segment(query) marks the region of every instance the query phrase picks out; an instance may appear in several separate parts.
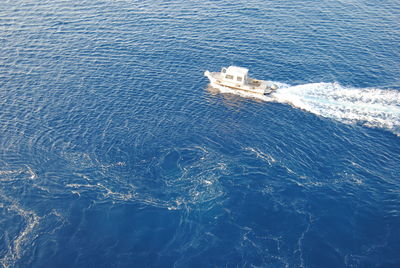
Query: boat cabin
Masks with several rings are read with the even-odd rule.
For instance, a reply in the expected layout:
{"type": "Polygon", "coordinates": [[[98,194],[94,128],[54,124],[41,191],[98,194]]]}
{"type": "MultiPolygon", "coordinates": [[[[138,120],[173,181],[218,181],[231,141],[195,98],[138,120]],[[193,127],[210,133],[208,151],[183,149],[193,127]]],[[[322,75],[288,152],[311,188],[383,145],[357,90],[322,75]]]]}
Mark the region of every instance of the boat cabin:
{"type": "Polygon", "coordinates": [[[233,66],[231,66],[227,68],[222,68],[221,73],[222,79],[226,82],[234,83],[236,84],[243,85],[247,83],[248,69],[241,67],[233,66]]]}

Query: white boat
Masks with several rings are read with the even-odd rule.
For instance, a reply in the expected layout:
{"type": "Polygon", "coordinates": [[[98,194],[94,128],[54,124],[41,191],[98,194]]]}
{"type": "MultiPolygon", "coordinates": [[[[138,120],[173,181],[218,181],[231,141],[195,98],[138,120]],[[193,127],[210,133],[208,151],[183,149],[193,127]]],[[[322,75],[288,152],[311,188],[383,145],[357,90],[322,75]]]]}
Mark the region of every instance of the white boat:
{"type": "Polygon", "coordinates": [[[213,72],[205,71],[204,75],[210,80],[211,86],[217,88],[224,87],[230,89],[243,91],[247,92],[260,94],[267,95],[271,93],[278,88],[276,85],[272,83],[267,81],[250,78],[248,75],[248,69],[246,68],[234,66],[230,66],[227,68],[222,68],[221,72],[213,72]]]}

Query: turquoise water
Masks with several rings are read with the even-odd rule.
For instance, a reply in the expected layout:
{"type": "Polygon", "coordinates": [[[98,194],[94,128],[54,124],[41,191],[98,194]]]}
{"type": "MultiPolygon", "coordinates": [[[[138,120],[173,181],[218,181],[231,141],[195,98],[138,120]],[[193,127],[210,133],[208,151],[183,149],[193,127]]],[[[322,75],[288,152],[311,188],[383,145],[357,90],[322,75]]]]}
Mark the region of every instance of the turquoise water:
{"type": "Polygon", "coordinates": [[[400,64],[400,10],[396,1],[235,1],[30,1],[6,1],[0,8],[0,229],[0,265],[4,267],[398,267],[400,263],[400,64]],[[217,71],[229,65],[248,67],[252,76],[279,84],[281,88],[271,96],[261,97],[219,92],[209,87],[204,70],[217,71]]]}

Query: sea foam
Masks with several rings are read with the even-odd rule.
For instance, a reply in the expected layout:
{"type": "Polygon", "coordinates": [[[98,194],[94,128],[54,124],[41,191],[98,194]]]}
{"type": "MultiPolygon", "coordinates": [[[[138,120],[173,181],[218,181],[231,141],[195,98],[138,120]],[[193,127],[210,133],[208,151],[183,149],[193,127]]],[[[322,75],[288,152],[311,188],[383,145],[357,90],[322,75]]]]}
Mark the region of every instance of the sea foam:
{"type": "Polygon", "coordinates": [[[323,117],[331,118],[345,123],[356,124],[361,124],[369,127],[386,129],[399,136],[400,134],[400,91],[390,89],[386,90],[375,88],[359,88],[345,87],[337,83],[314,83],[292,86],[286,84],[274,82],[279,86],[279,89],[270,95],[265,96],[258,94],[238,91],[225,88],[217,88],[222,93],[227,93],[239,95],[243,97],[256,99],[269,102],[275,102],[287,104],[323,117]]]}
{"type": "Polygon", "coordinates": [[[366,126],[386,129],[400,136],[400,92],[395,90],[386,90],[374,88],[368,88],[364,89],[356,88],[344,87],[337,83],[314,83],[312,84],[299,85],[280,89],[273,94],[273,99],[278,102],[290,104],[291,106],[302,109],[320,116],[331,118],[347,123],[358,123],[366,126]]]}

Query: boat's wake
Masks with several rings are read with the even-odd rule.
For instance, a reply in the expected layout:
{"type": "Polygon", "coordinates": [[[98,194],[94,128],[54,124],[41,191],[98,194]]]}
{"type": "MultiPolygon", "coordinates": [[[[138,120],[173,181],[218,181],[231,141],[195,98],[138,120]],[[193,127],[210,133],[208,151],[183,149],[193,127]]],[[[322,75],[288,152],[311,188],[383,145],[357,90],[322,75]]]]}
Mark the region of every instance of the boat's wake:
{"type": "MultiPolygon", "coordinates": [[[[272,94],[268,96],[246,93],[236,93],[244,97],[256,98],[265,101],[273,101],[288,104],[294,107],[302,109],[320,116],[331,118],[347,123],[358,123],[366,126],[387,129],[400,137],[400,91],[394,90],[387,90],[372,88],[366,89],[352,88],[344,87],[337,83],[317,83],[293,86],[276,83],[281,87],[272,94]]],[[[225,92],[221,90],[222,93],[235,93],[233,92],[225,92]]]]}

